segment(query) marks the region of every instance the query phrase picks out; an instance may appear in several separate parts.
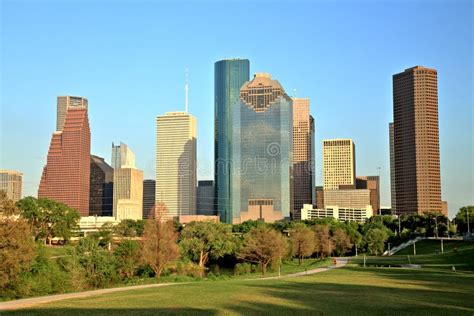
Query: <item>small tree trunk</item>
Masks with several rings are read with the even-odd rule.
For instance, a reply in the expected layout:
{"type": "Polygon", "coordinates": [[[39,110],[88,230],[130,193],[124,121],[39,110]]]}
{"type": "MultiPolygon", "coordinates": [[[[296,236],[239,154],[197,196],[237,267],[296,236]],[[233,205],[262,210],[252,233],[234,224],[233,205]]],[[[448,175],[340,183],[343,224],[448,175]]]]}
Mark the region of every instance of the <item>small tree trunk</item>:
{"type": "Polygon", "coordinates": [[[264,263],[263,261],[261,265],[262,267],[262,275],[265,276],[267,264],[269,263],[264,263]]]}

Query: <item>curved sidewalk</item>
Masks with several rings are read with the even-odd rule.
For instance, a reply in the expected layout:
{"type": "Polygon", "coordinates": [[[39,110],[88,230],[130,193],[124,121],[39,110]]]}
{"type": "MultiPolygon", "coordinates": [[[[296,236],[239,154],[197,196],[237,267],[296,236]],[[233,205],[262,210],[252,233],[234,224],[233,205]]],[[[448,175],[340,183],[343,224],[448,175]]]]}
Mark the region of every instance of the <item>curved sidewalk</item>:
{"type": "MultiPolygon", "coordinates": [[[[180,282],[178,283],[163,283],[123,287],[102,289],[82,292],[60,294],[37,297],[9,301],[0,303],[0,311],[14,310],[31,307],[36,305],[41,304],[68,299],[79,298],[83,298],[98,295],[118,292],[135,290],[176,285],[188,284],[191,282],[180,282]]],[[[338,258],[335,266],[325,268],[321,268],[280,276],[263,278],[245,279],[246,281],[263,280],[298,277],[327,271],[336,268],[344,267],[348,263],[348,258],[338,258]]]]}

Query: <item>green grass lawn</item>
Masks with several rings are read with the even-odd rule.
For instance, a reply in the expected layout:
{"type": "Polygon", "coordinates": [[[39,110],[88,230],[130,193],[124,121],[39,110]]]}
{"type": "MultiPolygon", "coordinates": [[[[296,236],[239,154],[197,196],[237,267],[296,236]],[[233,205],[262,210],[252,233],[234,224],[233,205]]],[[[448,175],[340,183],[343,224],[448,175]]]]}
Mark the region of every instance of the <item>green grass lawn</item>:
{"type": "Polygon", "coordinates": [[[153,289],[133,290],[87,298],[66,300],[38,306],[34,309],[6,312],[1,315],[140,315],[193,314],[221,315],[278,314],[282,315],[299,314],[332,315],[348,314],[353,315],[372,315],[376,314],[393,315],[472,315],[474,311],[473,289],[474,274],[465,272],[454,273],[446,270],[431,269],[363,268],[350,266],[313,275],[295,278],[271,280],[240,280],[204,281],[153,289]]]}

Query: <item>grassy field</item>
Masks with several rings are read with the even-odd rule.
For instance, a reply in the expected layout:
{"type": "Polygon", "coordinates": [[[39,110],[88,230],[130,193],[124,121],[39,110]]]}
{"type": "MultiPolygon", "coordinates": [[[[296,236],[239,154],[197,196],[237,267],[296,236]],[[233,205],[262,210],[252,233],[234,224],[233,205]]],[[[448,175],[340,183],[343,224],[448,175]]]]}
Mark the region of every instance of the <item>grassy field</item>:
{"type": "Polygon", "coordinates": [[[33,309],[6,312],[1,315],[128,315],[205,314],[209,315],[264,314],[275,314],[286,315],[291,314],[339,315],[343,314],[360,315],[382,314],[387,315],[472,315],[474,311],[473,289],[474,274],[439,270],[417,270],[389,268],[365,268],[349,267],[296,278],[272,280],[240,280],[204,281],[159,288],[129,291],[87,298],[66,300],[39,306],[33,309]]]}

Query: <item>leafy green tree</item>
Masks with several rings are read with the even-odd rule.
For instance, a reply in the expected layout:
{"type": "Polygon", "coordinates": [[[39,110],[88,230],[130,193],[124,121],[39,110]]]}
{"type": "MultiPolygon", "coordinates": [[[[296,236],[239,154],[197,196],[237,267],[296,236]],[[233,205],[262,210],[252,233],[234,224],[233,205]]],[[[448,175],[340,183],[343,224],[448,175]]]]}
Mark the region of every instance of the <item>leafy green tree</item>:
{"type": "Polygon", "coordinates": [[[388,234],[387,234],[386,230],[378,228],[372,228],[367,231],[365,236],[364,236],[368,251],[372,254],[375,255],[383,254],[385,242],[388,238],[388,234]]]}
{"type": "Polygon", "coordinates": [[[346,232],[343,228],[340,228],[336,229],[333,235],[332,239],[336,253],[340,256],[345,254],[347,251],[351,249],[353,245],[352,244],[349,237],[346,232]]]}
{"type": "Polygon", "coordinates": [[[262,221],[253,220],[249,220],[242,223],[238,224],[232,226],[232,231],[236,233],[240,233],[244,234],[248,232],[252,229],[256,227],[262,227],[267,225],[266,223],[262,221]]]}
{"type": "Polygon", "coordinates": [[[63,237],[66,241],[71,237],[73,229],[77,228],[77,223],[80,217],[76,210],[65,205],[65,204],[47,199],[37,199],[33,197],[26,197],[17,202],[17,206],[20,210],[20,216],[27,220],[32,227],[35,240],[44,239],[46,243],[49,243],[51,238],[56,237],[63,237]]]}
{"type": "Polygon", "coordinates": [[[236,239],[232,234],[232,230],[231,226],[226,224],[209,222],[192,222],[184,227],[181,233],[180,246],[182,255],[197,263],[203,269],[210,259],[216,260],[226,255],[231,254],[235,251],[236,245],[236,239]]]}
{"type": "Polygon", "coordinates": [[[282,257],[288,252],[288,246],[285,237],[279,232],[269,227],[256,227],[246,234],[244,236],[243,245],[238,252],[237,257],[242,260],[258,264],[260,264],[262,270],[262,274],[265,275],[268,264],[272,262],[275,262],[282,257]]]}
{"type": "Polygon", "coordinates": [[[131,279],[134,275],[136,271],[139,264],[140,258],[140,248],[138,242],[133,240],[127,240],[125,239],[118,245],[114,251],[115,260],[117,269],[119,274],[122,278],[126,278],[131,279]]]}
{"type": "Polygon", "coordinates": [[[462,234],[466,233],[468,230],[467,219],[469,216],[469,226],[471,234],[474,230],[474,206],[465,206],[460,209],[456,215],[454,219],[459,233],[462,234]]]}
{"type": "Polygon", "coordinates": [[[145,221],[143,220],[138,220],[124,219],[126,220],[122,220],[119,224],[115,226],[114,232],[119,236],[126,237],[131,237],[142,236],[144,231],[145,221]]]}
{"type": "Polygon", "coordinates": [[[10,216],[15,215],[19,213],[19,211],[14,202],[7,197],[7,193],[3,190],[0,190],[0,216],[10,216]]]}
{"type": "Polygon", "coordinates": [[[315,235],[314,251],[322,258],[327,257],[325,256],[330,256],[334,248],[334,244],[332,239],[330,233],[329,225],[324,225],[318,224],[312,227],[314,231],[315,235]]]}
{"type": "Polygon", "coordinates": [[[155,273],[155,277],[159,278],[164,268],[170,263],[178,259],[179,257],[179,249],[177,242],[178,237],[173,222],[163,222],[160,220],[148,220],[145,226],[144,234],[141,246],[141,252],[143,261],[151,267],[155,273]]]}
{"type": "Polygon", "coordinates": [[[297,257],[300,265],[305,257],[308,257],[312,255],[314,251],[315,236],[314,232],[303,223],[298,223],[292,227],[289,232],[289,238],[291,247],[291,251],[292,255],[297,257]]]}

